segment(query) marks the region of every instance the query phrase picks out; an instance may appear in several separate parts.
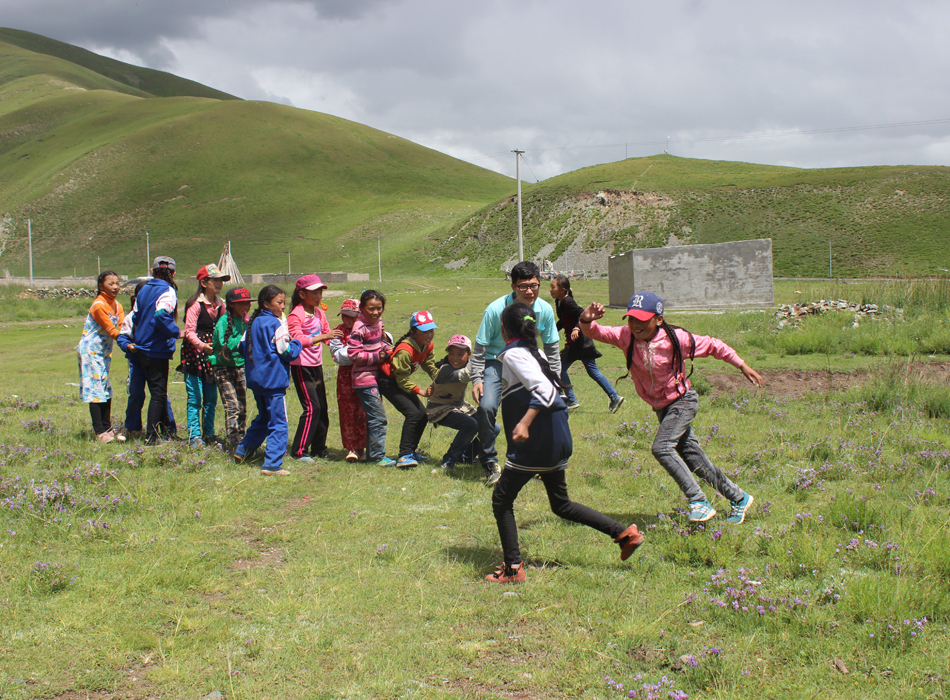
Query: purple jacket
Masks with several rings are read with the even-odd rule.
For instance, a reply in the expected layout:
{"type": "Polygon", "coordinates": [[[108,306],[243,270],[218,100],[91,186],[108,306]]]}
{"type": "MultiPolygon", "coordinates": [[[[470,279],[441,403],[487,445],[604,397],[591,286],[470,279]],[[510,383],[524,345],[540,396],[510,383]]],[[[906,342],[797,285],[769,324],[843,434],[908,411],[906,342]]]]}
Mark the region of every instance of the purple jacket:
{"type": "Polygon", "coordinates": [[[364,388],[377,386],[377,378],[380,373],[380,352],[389,347],[385,340],[383,323],[381,319],[371,325],[362,312],[358,316],[352,330],[347,344],[349,357],[353,364],[353,388],[364,388]]]}

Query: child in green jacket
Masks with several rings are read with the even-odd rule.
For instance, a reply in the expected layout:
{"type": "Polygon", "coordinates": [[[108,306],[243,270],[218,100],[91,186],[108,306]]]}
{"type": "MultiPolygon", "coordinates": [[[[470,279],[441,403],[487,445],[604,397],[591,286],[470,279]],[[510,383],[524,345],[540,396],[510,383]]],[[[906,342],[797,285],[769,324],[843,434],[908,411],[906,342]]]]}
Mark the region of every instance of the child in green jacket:
{"type": "Polygon", "coordinates": [[[216,323],[213,335],[214,379],[220,393],[225,413],[227,449],[232,450],[242,441],[246,431],[246,382],[243,355],[238,349],[247,328],[247,315],[251,306],[251,297],[248,289],[237,288],[228,291],[225,298],[226,304],[226,312],[216,323]]]}

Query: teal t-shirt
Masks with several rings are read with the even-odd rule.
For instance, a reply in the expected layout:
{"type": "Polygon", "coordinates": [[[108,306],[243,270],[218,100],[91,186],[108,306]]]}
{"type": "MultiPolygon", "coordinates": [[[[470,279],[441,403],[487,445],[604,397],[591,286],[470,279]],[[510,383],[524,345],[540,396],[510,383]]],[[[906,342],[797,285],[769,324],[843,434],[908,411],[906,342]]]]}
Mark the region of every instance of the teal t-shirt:
{"type": "MultiPolygon", "coordinates": [[[[505,348],[505,343],[502,337],[500,317],[504,309],[514,302],[514,291],[492,302],[485,310],[482,322],[477,334],[475,342],[486,348],[486,360],[493,360],[505,348]]],[[[549,303],[539,297],[534,302],[533,309],[542,344],[559,343],[559,338],[554,311],[549,303]]]]}

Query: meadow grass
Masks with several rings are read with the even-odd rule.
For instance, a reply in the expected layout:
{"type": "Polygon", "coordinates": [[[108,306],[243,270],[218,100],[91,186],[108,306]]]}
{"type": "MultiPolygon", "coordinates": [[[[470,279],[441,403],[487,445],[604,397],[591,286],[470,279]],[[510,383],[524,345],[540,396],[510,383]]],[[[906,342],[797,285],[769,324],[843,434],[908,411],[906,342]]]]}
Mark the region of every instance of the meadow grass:
{"type": "MultiPolygon", "coordinates": [[[[529,581],[518,587],[496,587],[481,580],[501,558],[497,535],[480,467],[465,467],[450,475],[429,465],[407,472],[325,460],[309,467],[288,462],[292,477],[268,480],[212,450],[93,443],[86,406],[77,401],[75,351],[81,318],[67,328],[19,325],[0,330],[0,499],[4,520],[0,536],[0,694],[4,698],[200,697],[216,689],[228,698],[567,697],[744,698],[940,697],[948,691],[947,623],[950,618],[950,556],[946,547],[950,461],[947,414],[931,411],[925,391],[948,393],[916,376],[899,355],[786,354],[747,340],[784,334],[767,315],[732,313],[674,318],[697,333],[712,333],[733,345],[756,367],[872,369],[874,381],[848,392],[787,397],[745,390],[730,394],[704,393],[694,430],[710,457],[757,500],[745,525],[727,525],[728,503],[712,498],[721,515],[701,527],[686,525],[686,502],[649,453],[657,421],[627,383],[620,385],[628,400],[616,416],[606,413],[607,399],[577,366],[571,373],[581,406],[570,418],[575,450],[568,476],[572,498],[643,529],[647,543],[624,564],[615,545],[598,532],[553,517],[539,484],[528,484],[515,506],[529,581]],[[875,382],[892,389],[886,401],[873,401],[875,382]]],[[[459,331],[474,336],[484,306],[505,291],[504,281],[470,281],[460,290],[438,281],[407,280],[380,284],[389,297],[385,320],[395,334],[418,307],[433,310],[442,340],[459,331]]],[[[444,429],[427,429],[422,445],[437,461],[453,436],[444,429]]],[[[124,411],[124,359],[116,355],[115,420],[124,411]]],[[[578,301],[606,297],[605,283],[578,283],[578,301]]],[[[735,371],[712,360],[697,360],[695,378],[735,371]]],[[[606,349],[600,364],[611,378],[623,361],[618,350],[606,349]]],[[[177,411],[184,409],[184,386],[173,377],[170,390],[177,411]]],[[[397,442],[401,419],[390,409],[389,448],[397,442]]],[[[332,400],[330,446],[339,448],[338,417],[332,400]]],[[[896,343],[913,327],[903,322],[890,332],[896,343]]],[[[292,424],[300,412],[292,394],[288,401],[292,424]]],[[[328,395],[334,396],[335,371],[328,366],[328,395]]]]}

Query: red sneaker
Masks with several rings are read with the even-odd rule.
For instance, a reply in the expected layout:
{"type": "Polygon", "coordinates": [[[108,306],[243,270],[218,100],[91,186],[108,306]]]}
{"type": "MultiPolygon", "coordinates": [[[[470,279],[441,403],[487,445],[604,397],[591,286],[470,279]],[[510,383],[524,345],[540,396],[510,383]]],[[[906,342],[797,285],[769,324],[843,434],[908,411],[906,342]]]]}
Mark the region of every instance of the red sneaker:
{"type": "Polygon", "coordinates": [[[621,546],[621,560],[625,562],[632,554],[644,541],[644,537],[639,531],[635,524],[631,524],[623,533],[613,540],[621,546]]]}
{"type": "Polygon", "coordinates": [[[526,581],[526,574],[523,562],[517,564],[512,566],[505,564],[498,565],[493,574],[490,574],[485,577],[485,581],[500,583],[522,583],[526,581]]]}

